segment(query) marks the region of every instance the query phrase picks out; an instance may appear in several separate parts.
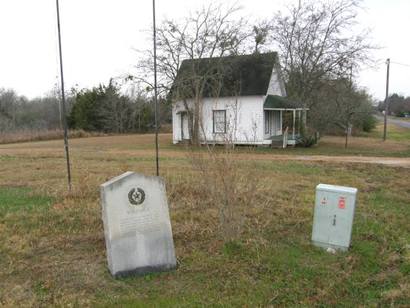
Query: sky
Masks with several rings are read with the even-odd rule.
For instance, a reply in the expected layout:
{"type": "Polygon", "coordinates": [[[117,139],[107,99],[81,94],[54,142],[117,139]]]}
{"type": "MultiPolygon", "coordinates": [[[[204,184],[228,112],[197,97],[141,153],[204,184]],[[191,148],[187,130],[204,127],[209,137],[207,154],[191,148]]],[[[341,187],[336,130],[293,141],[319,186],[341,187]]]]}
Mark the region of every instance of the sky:
{"type": "MultiPolygon", "coordinates": [[[[139,56],[136,50],[143,50],[152,46],[149,29],[152,23],[152,0],[60,0],[60,7],[65,87],[69,89],[74,86],[80,88],[96,86],[100,83],[107,83],[111,77],[116,77],[132,72],[139,56]]],[[[58,81],[59,72],[58,49],[55,0],[0,0],[0,88],[11,88],[16,90],[18,94],[32,98],[45,95],[53,90],[58,81]]],[[[410,96],[410,42],[407,31],[410,31],[410,0],[365,0],[359,15],[359,22],[363,27],[372,29],[373,42],[381,47],[372,54],[379,64],[373,68],[362,68],[357,78],[359,85],[366,88],[377,100],[385,97],[386,59],[391,57],[391,61],[408,65],[391,64],[390,79],[390,93],[398,93],[410,96]]],[[[209,0],[156,0],[157,23],[166,18],[178,19],[203,6],[209,4],[209,0]]],[[[271,17],[275,12],[297,0],[240,0],[235,2],[243,7],[242,13],[255,19],[271,17]]]]}

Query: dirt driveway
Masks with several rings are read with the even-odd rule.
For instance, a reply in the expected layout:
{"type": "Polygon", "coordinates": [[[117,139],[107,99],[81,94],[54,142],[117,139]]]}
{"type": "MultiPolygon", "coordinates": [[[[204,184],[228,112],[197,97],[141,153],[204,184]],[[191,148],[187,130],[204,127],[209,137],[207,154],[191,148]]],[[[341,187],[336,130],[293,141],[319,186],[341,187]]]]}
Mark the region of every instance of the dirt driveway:
{"type": "Polygon", "coordinates": [[[305,156],[293,155],[277,155],[271,158],[277,160],[293,160],[308,161],[321,162],[344,163],[356,163],[379,164],[384,165],[401,167],[410,168],[410,158],[381,157],[375,157],[353,156],[336,156],[314,155],[305,156]]]}
{"type": "MultiPolygon", "coordinates": [[[[86,157],[100,159],[108,157],[119,158],[153,157],[154,153],[154,149],[152,146],[153,135],[148,134],[144,135],[128,135],[71,139],[71,146],[72,154],[79,159],[86,157]]],[[[304,161],[338,163],[356,163],[377,164],[400,167],[410,168],[410,157],[369,156],[351,155],[342,155],[340,156],[321,154],[300,155],[296,154],[280,154],[267,152],[263,153],[237,153],[232,156],[238,159],[243,160],[288,161],[304,161]]],[[[38,142],[0,145],[0,155],[35,157],[56,157],[63,158],[62,144],[61,140],[38,142]]],[[[161,157],[174,158],[187,158],[190,154],[182,148],[170,146],[171,138],[171,134],[160,134],[160,143],[165,147],[160,149],[160,153],[161,157]]],[[[397,148],[401,151],[406,150],[407,144],[390,141],[382,147],[397,148]]],[[[364,145],[372,149],[376,148],[381,145],[375,141],[364,143],[368,138],[355,138],[360,140],[359,145],[363,147],[364,145]]],[[[340,147],[337,137],[331,137],[326,139],[330,147],[340,147]]],[[[357,146],[352,140],[352,146],[357,146]]]]}

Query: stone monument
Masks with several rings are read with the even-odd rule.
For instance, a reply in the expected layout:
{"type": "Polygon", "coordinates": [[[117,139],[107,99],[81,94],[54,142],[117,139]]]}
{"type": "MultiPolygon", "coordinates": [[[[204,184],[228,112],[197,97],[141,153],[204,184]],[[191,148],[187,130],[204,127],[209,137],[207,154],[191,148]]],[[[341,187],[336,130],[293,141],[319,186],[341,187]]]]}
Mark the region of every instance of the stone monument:
{"type": "Polygon", "coordinates": [[[127,172],[101,185],[101,193],[102,215],[109,270],[114,277],[120,277],[132,274],[140,274],[169,270],[176,267],[176,261],[170,219],[164,182],[160,177],[146,176],[132,172],[127,172]]]}

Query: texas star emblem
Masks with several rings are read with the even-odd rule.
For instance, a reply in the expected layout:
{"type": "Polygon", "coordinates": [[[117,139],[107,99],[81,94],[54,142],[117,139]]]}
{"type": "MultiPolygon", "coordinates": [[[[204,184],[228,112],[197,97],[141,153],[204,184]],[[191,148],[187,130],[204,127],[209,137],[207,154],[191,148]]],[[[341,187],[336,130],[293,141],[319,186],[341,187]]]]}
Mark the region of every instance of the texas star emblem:
{"type": "Polygon", "coordinates": [[[133,188],[129,191],[128,196],[129,202],[133,205],[139,205],[143,203],[145,199],[145,193],[143,189],[139,188],[133,188]]]}

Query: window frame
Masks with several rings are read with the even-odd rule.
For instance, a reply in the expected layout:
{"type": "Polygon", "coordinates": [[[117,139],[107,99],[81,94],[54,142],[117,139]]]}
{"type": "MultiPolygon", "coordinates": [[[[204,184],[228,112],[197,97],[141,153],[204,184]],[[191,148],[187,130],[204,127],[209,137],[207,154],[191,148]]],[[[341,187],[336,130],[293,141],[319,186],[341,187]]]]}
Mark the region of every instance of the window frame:
{"type": "Polygon", "coordinates": [[[226,110],[224,109],[220,109],[216,110],[212,110],[213,129],[213,133],[216,134],[226,134],[227,123],[226,122],[226,110]],[[215,128],[216,128],[216,124],[215,117],[216,113],[218,113],[219,112],[223,112],[224,116],[224,129],[222,133],[222,131],[218,131],[218,133],[215,128]]]}

